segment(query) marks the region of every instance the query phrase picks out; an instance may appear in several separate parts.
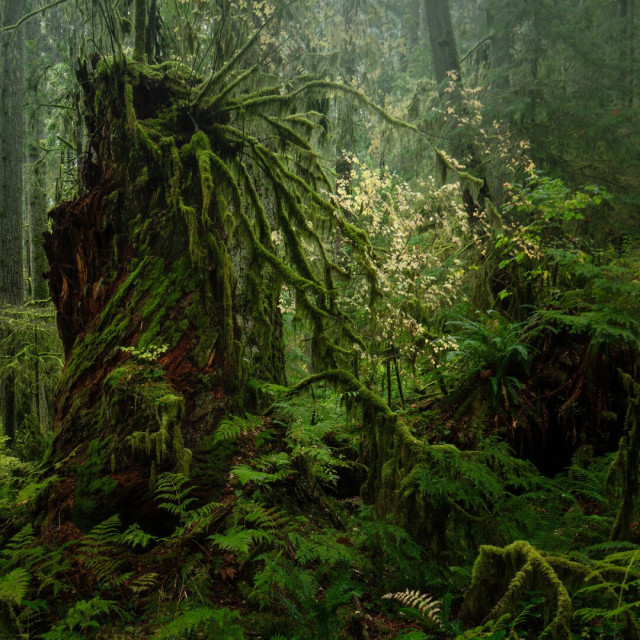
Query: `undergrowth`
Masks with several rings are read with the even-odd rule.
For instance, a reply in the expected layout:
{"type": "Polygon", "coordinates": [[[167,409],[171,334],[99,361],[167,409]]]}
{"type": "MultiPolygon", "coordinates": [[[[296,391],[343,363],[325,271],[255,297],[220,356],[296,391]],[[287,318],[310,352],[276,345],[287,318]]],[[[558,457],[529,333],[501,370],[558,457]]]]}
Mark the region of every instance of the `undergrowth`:
{"type": "MultiPolygon", "coordinates": [[[[608,460],[577,456],[573,465],[555,479],[542,477],[530,463],[517,459],[503,442],[488,438],[479,450],[466,452],[444,447],[428,466],[415,468],[415,488],[435,510],[447,506],[446,539],[465,543],[440,548],[434,541],[415,541],[401,528],[363,504],[357,495],[343,497],[335,494],[343,473],[358,466],[359,439],[345,421],[330,423],[327,408],[340,407],[338,396],[330,389],[275,406],[269,416],[230,419],[218,437],[235,442],[239,453],[225,492],[214,502],[199,495],[192,480],[177,472],[158,475],[155,493],[157,507],[171,518],[173,530],[163,538],[113,516],[78,538],[48,524],[46,531],[20,524],[19,514],[4,520],[5,539],[0,556],[0,598],[5,637],[46,638],[240,638],[337,639],[368,632],[369,637],[426,638],[536,638],[555,612],[533,578],[489,621],[473,626],[473,614],[465,618],[472,626],[463,632],[459,615],[465,589],[481,577],[469,565],[479,550],[525,538],[534,542],[525,549],[540,549],[573,601],[567,624],[573,637],[627,637],[640,596],[640,548],[633,542],[604,542],[615,517],[615,505],[605,499],[608,460]]],[[[7,512],[33,483],[32,476],[4,451],[2,457],[3,468],[24,470],[24,476],[4,497],[7,512]]],[[[500,599],[500,588],[515,590],[514,576],[505,575],[486,596],[500,599]]],[[[470,610],[466,600],[461,612],[470,610]]]]}

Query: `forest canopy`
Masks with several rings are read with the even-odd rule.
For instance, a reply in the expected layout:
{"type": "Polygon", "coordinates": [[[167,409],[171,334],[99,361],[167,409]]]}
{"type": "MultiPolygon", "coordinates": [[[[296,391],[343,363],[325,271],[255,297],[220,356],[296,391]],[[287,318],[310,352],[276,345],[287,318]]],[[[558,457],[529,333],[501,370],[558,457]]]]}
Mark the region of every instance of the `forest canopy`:
{"type": "Polygon", "coordinates": [[[288,640],[638,638],[640,527],[640,187],[638,17],[634,0],[512,3],[499,0],[322,0],[0,0],[0,638],[191,638],[288,640]]]}

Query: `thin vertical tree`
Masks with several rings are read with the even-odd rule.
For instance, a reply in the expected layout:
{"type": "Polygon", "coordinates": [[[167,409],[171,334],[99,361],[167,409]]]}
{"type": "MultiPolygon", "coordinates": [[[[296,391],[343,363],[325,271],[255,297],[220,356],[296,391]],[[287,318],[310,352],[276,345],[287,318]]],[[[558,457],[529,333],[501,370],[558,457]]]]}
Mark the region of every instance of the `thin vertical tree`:
{"type": "MultiPolygon", "coordinates": [[[[0,31],[0,164],[2,171],[0,171],[0,304],[21,304],[23,300],[22,200],[23,146],[23,89],[24,67],[24,39],[22,27],[0,31]]],[[[23,4],[21,0],[4,0],[0,3],[3,27],[14,25],[23,14],[23,4]]]]}
{"type": "MultiPolygon", "coordinates": [[[[23,27],[6,29],[16,24],[23,14],[23,0],[2,0],[0,6],[2,30],[0,34],[0,305],[22,305],[24,295],[22,217],[23,165],[23,127],[24,38],[23,27]]],[[[15,376],[9,372],[0,383],[0,410],[3,432],[13,441],[17,419],[15,376]]]]}

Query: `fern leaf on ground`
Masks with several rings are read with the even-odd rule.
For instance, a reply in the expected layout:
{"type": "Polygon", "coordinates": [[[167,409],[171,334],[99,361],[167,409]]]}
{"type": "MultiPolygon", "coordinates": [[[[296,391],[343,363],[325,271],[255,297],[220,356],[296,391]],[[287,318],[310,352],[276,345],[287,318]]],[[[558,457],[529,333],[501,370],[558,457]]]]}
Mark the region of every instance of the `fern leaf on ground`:
{"type": "Polygon", "coordinates": [[[440,617],[441,602],[426,594],[424,594],[418,590],[411,590],[407,589],[403,592],[389,593],[382,596],[383,599],[391,599],[400,602],[405,608],[419,612],[421,619],[427,623],[440,626],[441,622],[440,617]]]}

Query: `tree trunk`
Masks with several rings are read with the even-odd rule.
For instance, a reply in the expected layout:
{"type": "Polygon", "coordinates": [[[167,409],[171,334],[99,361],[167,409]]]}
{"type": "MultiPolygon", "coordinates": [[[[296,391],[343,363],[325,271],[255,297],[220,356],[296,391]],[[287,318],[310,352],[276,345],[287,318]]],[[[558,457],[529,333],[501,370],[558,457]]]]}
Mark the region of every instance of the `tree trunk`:
{"type": "Polygon", "coordinates": [[[134,45],[133,58],[137,61],[144,61],[147,48],[146,42],[147,34],[147,25],[148,15],[147,0],[135,0],[134,27],[134,45]]]}
{"type": "Polygon", "coordinates": [[[26,23],[26,39],[32,43],[27,52],[27,74],[26,89],[30,105],[27,115],[27,129],[28,133],[27,152],[28,171],[27,188],[27,209],[29,258],[28,265],[30,287],[29,291],[31,300],[41,301],[49,298],[48,285],[44,275],[48,268],[43,242],[43,234],[48,228],[44,167],[40,142],[44,137],[43,118],[38,104],[39,86],[42,76],[41,57],[38,49],[35,45],[42,36],[40,16],[36,15],[26,23]]]}
{"type": "Polygon", "coordinates": [[[454,72],[459,79],[460,75],[460,64],[448,0],[425,0],[425,11],[428,24],[433,67],[436,82],[440,84],[445,80],[450,72],[454,72]]]}
{"type": "Polygon", "coordinates": [[[148,63],[155,63],[156,38],[157,22],[158,17],[157,12],[157,0],[150,0],[145,39],[145,52],[148,63]]]}
{"type": "MultiPolygon", "coordinates": [[[[23,100],[24,54],[23,27],[0,34],[0,63],[1,67],[0,88],[0,253],[0,304],[22,305],[23,299],[22,196],[23,142],[23,100]]],[[[6,26],[15,24],[23,14],[23,4],[21,0],[3,0],[2,5],[2,24],[6,26]]]]}
{"type": "Polygon", "coordinates": [[[491,34],[489,61],[489,65],[491,77],[490,86],[491,91],[498,94],[499,99],[505,100],[504,93],[510,89],[510,81],[509,72],[513,64],[511,52],[514,26],[510,17],[509,7],[494,1],[487,6],[486,14],[488,27],[491,34]]]}
{"type": "Polygon", "coordinates": [[[115,66],[112,72],[104,67],[90,83],[84,77],[91,159],[84,167],[86,194],[51,211],[54,225],[45,245],[51,268],[48,277],[67,360],[55,404],[55,435],[50,462],[60,465],[56,472],[68,481],[60,483],[55,504],[68,504],[71,510],[62,515],[85,529],[115,512],[153,527],[154,511],[149,489],[157,472],[170,469],[193,474],[215,491],[226,481],[225,462],[230,450],[212,450],[211,437],[219,421],[228,414],[256,407],[248,382],[250,377],[284,383],[282,325],[278,309],[279,279],[268,268],[257,264],[244,237],[231,231],[227,201],[217,183],[211,185],[209,139],[202,130],[194,132],[193,119],[185,112],[179,117],[169,115],[171,130],[160,137],[141,123],[167,117],[164,108],[185,99],[190,87],[180,84],[173,75],[154,72],[146,77],[115,66]]]}
{"type": "MultiPolygon", "coordinates": [[[[22,218],[23,160],[23,128],[24,34],[21,28],[0,33],[0,272],[0,305],[22,305],[24,292],[22,218]]],[[[0,383],[0,414],[3,432],[12,442],[20,422],[14,373],[8,373],[0,383]]],[[[4,0],[0,5],[2,16],[1,24],[6,26],[15,24],[23,14],[23,4],[21,0],[4,0]]],[[[0,338],[7,331],[0,326],[0,338]]],[[[10,339],[8,343],[13,350],[13,344],[10,339]]]]}

